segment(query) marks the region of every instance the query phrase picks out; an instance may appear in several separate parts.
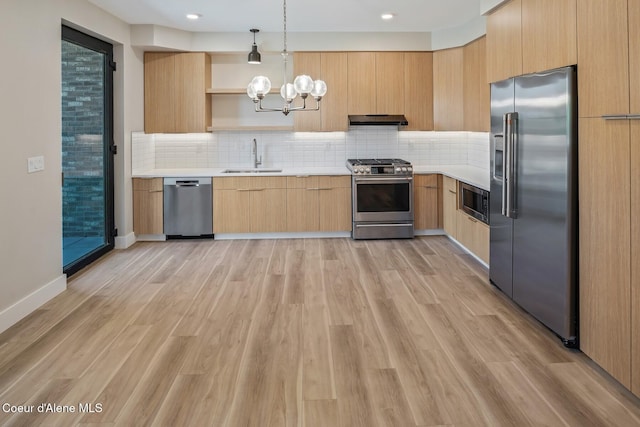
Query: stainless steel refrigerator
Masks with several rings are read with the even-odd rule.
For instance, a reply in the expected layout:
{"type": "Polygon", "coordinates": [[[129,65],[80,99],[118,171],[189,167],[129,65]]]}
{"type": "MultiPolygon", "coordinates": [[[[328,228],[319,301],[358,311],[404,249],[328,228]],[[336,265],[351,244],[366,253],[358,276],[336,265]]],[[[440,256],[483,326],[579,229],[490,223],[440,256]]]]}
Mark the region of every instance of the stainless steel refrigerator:
{"type": "Polygon", "coordinates": [[[566,346],[576,346],[577,336],[577,120],[576,71],[573,66],[541,73],[526,75],[491,84],[491,100],[490,261],[490,280],[518,304],[559,336],[566,346]]]}

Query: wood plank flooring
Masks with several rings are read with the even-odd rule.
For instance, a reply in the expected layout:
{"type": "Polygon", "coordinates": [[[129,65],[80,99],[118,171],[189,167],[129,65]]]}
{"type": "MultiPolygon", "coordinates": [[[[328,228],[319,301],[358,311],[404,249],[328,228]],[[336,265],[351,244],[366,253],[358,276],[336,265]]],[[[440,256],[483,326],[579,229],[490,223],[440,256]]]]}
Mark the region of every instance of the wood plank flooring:
{"type": "Polygon", "coordinates": [[[489,284],[485,269],[444,236],[397,241],[356,241],[342,239],[141,242],[126,250],[115,251],[71,279],[68,290],[4,333],[0,337],[0,425],[21,426],[121,425],[126,426],[302,426],[306,427],[511,426],[640,426],[640,400],[624,389],[579,351],[565,349],[559,340],[489,284]],[[64,405],[68,413],[37,413],[40,403],[64,405]],[[6,413],[7,405],[33,405],[34,413],[6,413]],[[79,411],[79,404],[92,404],[93,412],[79,411]]]}

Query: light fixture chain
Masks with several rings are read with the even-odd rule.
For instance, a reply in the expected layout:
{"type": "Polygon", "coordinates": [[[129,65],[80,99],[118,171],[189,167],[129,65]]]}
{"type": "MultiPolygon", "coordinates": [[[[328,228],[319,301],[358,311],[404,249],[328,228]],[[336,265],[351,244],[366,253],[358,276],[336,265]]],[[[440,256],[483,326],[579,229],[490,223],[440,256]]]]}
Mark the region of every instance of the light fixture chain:
{"type": "Polygon", "coordinates": [[[283,17],[284,37],[284,52],[287,52],[287,11],[286,0],[284,0],[283,3],[283,17]]]}

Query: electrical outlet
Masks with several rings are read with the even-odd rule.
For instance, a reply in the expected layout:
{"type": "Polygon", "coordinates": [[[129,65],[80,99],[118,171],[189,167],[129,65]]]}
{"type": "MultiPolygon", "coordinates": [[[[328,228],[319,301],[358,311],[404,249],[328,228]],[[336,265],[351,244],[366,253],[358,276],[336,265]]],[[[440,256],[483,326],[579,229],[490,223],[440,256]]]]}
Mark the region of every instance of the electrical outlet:
{"type": "Polygon", "coordinates": [[[35,156],[37,157],[32,157],[28,158],[28,173],[32,173],[44,170],[44,157],[42,156],[35,156]]]}

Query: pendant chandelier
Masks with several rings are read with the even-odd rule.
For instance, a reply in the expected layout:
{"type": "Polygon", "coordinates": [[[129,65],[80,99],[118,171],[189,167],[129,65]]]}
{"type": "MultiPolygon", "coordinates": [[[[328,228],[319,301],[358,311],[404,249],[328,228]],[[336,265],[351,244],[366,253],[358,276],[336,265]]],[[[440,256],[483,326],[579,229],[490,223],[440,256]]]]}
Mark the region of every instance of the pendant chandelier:
{"type": "Polygon", "coordinates": [[[321,80],[313,80],[309,75],[300,75],[295,78],[293,84],[287,82],[287,64],[288,60],[287,41],[287,29],[286,0],[283,0],[283,50],[281,54],[283,59],[283,69],[284,83],[281,87],[280,94],[284,101],[283,107],[277,108],[271,108],[263,107],[262,101],[271,89],[271,82],[267,76],[257,76],[252,79],[247,88],[247,95],[251,98],[254,103],[256,112],[281,112],[285,115],[295,111],[318,111],[320,102],[322,98],[326,93],[327,89],[326,83],[321,80]],[[302,106],[291,106],[292,102],[299,94],[303,101],[302,106]],[[315,99],[315,107],[307,107],[306,101],[309,95],[315,99]]]}

